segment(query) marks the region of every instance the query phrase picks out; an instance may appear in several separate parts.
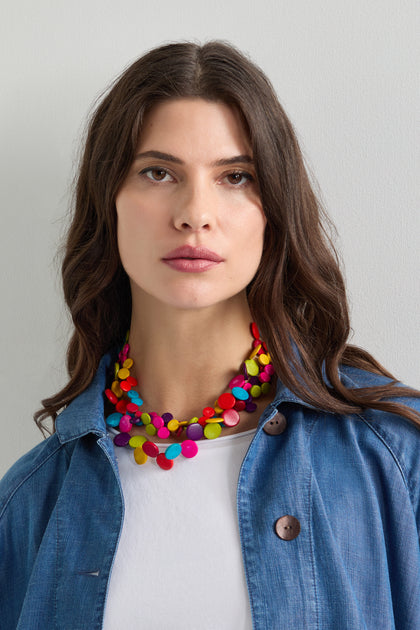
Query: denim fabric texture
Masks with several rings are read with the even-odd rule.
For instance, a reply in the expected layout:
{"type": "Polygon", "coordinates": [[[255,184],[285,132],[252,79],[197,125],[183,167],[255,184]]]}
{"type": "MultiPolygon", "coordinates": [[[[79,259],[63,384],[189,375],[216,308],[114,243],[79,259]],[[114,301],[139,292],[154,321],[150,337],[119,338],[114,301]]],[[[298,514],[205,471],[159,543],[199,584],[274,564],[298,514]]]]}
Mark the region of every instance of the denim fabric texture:
{"type": "MultiPolygon", "coordinates": [[[[238,483],[237,501],[243,558],[255,630],[420,630],[420,431],[411,423],[395,415],[369,410],[360,415],[341,416],[319,411],[299,399],[279,383],[275,400],[262,413],[256,434],[243,461],[238,483]],[[302,531],[292,540],[281,539],[274,530],[277,519],[288,514],[298,519],[302,531]],[[284,433],[269,436],[262,428],[280,411],[288,419],[284,433]]],[[[124,504],[113,445],[107,435],[103,411],[104,376],[112,358],[105,356],[90,387],[58,416],[56,433],[25,455],[13,466],[0,483],[0,630],[97,630],[101,628],[109,578],[123,520],[124,504]]],[[[387,379],[346,366],[341,372],[344,384],[359,387],[377,384],[387,379]]],[[[419,399],[399,399],[419,410],[419,399]]],[[[140,588],[138,606],[144,591],[140,588]]]]}

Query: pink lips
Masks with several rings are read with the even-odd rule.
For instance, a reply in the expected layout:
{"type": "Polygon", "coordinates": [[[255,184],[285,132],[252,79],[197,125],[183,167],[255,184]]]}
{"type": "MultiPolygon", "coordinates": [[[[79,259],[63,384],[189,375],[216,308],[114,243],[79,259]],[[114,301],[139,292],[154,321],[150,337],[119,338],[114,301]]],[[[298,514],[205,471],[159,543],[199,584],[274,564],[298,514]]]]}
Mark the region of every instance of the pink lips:
{"type": "Polygon", "coordinates": [[[178,271],[191,272],[200,272],[208,270],[216,266],[224,260],[224,259],[212,251],[204,247],[194,247],[186,245],[178,248],[170,252],[162,259],[165,264],[178,271]]]}

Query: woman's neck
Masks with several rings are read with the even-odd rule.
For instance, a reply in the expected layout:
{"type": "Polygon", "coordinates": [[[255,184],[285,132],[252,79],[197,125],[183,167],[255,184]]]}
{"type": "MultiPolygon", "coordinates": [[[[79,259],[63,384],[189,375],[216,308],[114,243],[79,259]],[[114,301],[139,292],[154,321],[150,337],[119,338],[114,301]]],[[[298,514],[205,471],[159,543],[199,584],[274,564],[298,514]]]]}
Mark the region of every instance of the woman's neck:
{"type": "Polygon", "coordinates": [[[176,310],[164,305],[159,308],[147,308],[147,304],[137,304],[134,300],[130,336],[130,355],[134,362],[134,375],[139,381],[138,389],[144,402],[143,409],[159,413],[170,412],[176,417],[186,419],[200,413],[203,407],[213,405],[215,400],[226,388],[230,379],[238,373],[240,365],[250,352],[252,341],[249,325],[252,320],[245,294],[241,294],[228,301],[205,309],[176,310]]]}

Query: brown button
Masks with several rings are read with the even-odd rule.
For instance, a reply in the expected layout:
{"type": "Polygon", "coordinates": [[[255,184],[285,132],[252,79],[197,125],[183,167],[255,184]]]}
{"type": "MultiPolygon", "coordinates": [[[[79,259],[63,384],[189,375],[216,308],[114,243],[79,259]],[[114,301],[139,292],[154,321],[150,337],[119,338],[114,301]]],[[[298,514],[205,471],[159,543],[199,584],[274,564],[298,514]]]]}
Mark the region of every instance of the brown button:
{"type": "Polygon", "coordinates": [[[275,524],[275,530],[277,535],[283,540],[289,541],[295,539],[299,535],[300,531],[300,521],[293,516],[289,515],[285,515],[277,520],[275,524]]]}
{"type": "Polygon", "coordinates": [[[270,435],[278,435],[284,432],[287,426],[287,421],[285,416],[279,412],[277,412],[274,417],[265,424],[263,428],[264,432],[270,435]]]}

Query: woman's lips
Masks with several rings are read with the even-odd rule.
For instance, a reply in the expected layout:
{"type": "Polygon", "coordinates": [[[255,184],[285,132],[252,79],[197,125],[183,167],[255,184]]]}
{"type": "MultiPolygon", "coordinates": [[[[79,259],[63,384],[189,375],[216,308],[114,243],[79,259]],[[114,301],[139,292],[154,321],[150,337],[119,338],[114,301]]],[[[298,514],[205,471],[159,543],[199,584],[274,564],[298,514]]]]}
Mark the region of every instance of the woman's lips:
{"type": "Polygon", "coordinates": [[[214,252],[204,247],[182,246],[170,252],[161,260],[174,270],[185,272],[201,272],[206,271],[220,264],[224,259],[214,252]]]}

